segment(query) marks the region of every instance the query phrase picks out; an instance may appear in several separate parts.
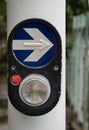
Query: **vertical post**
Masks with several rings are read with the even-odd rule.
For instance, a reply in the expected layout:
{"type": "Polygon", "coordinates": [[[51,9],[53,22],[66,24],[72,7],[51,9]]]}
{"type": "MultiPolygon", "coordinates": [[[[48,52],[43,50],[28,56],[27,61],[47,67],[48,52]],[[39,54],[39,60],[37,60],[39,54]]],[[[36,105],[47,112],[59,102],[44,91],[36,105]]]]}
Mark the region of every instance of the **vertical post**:
{"type": "Polygon", "coordinates": [[[53,25],[57,30],[61,36],[62,44],[62,74],[61,91],[61,96],[59,102],[55,108],[47,114],[37,117],[33,117],[24,115],[19,112],[11,105],[10,100],[8,104],[9,126],[9,130],[48,130],[55,130],[53,129],[60,130],[65,130],[65,1],[61,0],[22,0],[8,0],[7,3],[7,13],[8,11],[7,18],[7,22],[8,28],[7,26],[8,32],[8,37],[14,26],[15,26],[19,23],[27,19],[35,18],[39,18],[47,21],[53,25]]]}

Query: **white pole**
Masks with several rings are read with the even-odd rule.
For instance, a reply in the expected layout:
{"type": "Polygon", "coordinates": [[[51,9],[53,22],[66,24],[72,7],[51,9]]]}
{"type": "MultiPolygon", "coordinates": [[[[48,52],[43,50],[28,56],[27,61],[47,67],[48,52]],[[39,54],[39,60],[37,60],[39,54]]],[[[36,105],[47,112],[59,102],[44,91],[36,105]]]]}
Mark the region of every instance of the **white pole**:
{"type": "Polygon", "coordinates": [[[20,22],[21,22],[24,20],[32,18],[39,18],[47,21],[53,25],[57,30],[61,36],[62,42],[62,81],[61,85],[62,93],[59,102],[55,108],[47,114],[43,115],[44,116],[35,117],[27,116],[22,114],[13,107],[9,101],[8,105],[9,125],[9,130],[56,130],[65,130],[65,1],[63,0],[8,0],[7,3],[7,13],[8,11],[7,18],[7,24],[8,36],[12,30],[14,26],[20,22]]]}

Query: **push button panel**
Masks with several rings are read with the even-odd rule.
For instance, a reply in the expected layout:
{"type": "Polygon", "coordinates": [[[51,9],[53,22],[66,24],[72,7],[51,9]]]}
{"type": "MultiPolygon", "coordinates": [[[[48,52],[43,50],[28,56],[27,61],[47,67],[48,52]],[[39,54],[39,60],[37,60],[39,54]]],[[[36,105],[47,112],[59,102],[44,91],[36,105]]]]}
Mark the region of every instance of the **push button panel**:
{"type": "Polygon", "coordinates": [[[61,45],[61,41],[60,36],[56,29],[49,23],[43,20],[39,19],[31,19],[22,22],[17,25],[16,26],[12,31],[9,37],[8,42],[8,92],[10,100],[13,106],[18,110],[24,114],[33,116],[42,115],[47,113],[54,108],[59,100],[59,99],[61,92],[61,45]]]}

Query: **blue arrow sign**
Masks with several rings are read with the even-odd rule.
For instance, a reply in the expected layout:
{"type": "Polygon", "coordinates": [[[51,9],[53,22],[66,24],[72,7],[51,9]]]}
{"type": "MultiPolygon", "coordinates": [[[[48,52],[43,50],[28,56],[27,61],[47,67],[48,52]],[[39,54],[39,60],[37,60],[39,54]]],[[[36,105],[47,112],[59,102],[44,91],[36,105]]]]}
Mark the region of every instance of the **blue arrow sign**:
{"type": "Polygon", "coordinates": [[[18,28],[14,34],[12,41],[12,47],[13,53],[18,62],[25,66],[30,67],[40,67],[44,66],[50,62],[53,58],[55,54],[57,47],[57,40],[55,35],[55,31],[52,29],[51,28],[47,23],[47,25],[42,23],[34,22],[36,23],[26,23],[22,26],[18,28]]]}

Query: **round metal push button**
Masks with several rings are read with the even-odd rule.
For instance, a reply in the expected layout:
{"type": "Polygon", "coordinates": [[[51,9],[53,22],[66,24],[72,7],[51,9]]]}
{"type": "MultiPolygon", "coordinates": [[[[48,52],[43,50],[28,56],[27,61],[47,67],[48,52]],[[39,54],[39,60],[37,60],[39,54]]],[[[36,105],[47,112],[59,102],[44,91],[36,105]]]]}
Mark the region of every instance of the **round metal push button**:
{"type": "Polygon", "coordinates": [[[48,80],[48,79],[43,76],[39,74],[32,74],[28,76],[21,82],[19,89],[19,94],[22,101],[26,104],[32,106],[39,106],[45,103],[48,99],[50,95],[51,91],[50,84],[48,80]]]}

